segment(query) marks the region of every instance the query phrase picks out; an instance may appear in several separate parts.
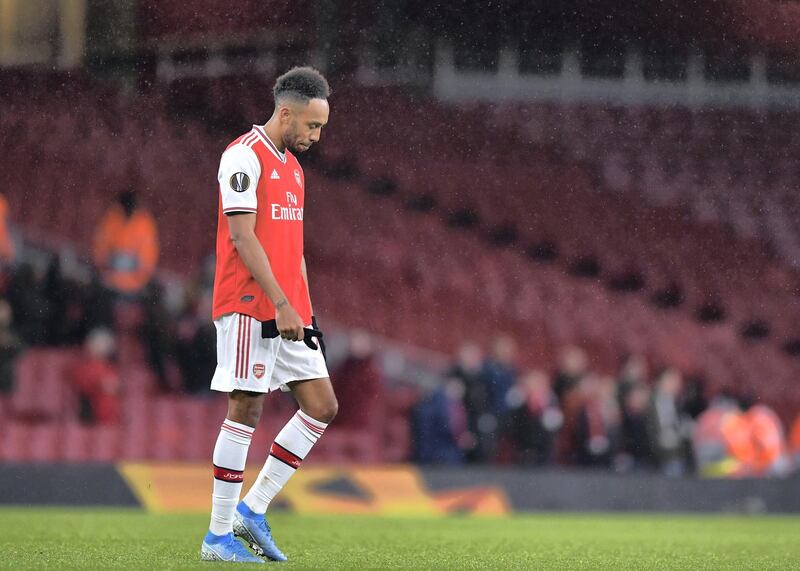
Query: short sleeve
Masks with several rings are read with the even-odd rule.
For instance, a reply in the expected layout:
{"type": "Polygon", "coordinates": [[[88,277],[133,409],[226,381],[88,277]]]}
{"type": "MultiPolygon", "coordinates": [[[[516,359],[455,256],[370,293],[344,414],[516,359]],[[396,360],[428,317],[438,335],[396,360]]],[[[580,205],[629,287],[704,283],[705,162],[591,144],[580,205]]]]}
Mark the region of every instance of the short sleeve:
{"type": "Polygon", "coordinates": [[[236,144],[225,151],[221,157],[218,178],[222,202],[223,213],[228,214],[239,212],[255,213],[257,209],[257,197],[256,190],[261,172],[260,163],[254,151],[248,145],[236,144]]]}

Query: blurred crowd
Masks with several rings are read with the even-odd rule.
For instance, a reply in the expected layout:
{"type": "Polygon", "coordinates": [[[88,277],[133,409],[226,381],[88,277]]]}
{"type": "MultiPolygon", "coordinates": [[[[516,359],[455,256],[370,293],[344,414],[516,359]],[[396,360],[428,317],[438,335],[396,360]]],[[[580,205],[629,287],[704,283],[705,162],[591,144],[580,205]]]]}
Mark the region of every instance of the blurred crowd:
{"type": "Polygon", "coordinates": [[[589,357],[579,346],[564,347],[552,372],[536,369],[521,371],[515,366],[517,347],[511,336],[497,336],[486,354],[475,343],[465,343],[438,388],[425,397],[414,409],[415,460],[422,463],[493,463],[541,466],[564,465],[609,469],[619,472],[650,470],[674,477],[695,471],[708,476],[741,477],[783,476],[800,467],[800,415],[794,422],[788,435],[777,414],[748,395],[719,394],[707,401],[702,378],[684,376],[677,369],[666,367],[652,374],[644,355],[631,354],[623,359],[615,376],[602,375],[591,370],[589,357]]]}
{"type": "MultiPolygon", "coordinates": [[[[451,366],[431,391],[415,388],[405,410],[410,417],[413,460],[422,463],[488,463],[539,466],[580,466],[626,472],[650,469],[673,477],[688,473],[732,477],[785,475],[800,467],[800,416],[786,428],[775,413],[750,395],[706,395],[703,380],[668,367],[653,372],[643,354],[625,356],[614,376],[592,371],[590,356],[578,346],[563,347],[553,369],[519,370],[517,342],[510,336],[498,335],[487,350],[474,343],[462,344],[451,366]]],[[[127,355],[138,348],[161,393],[205,394],[216,364],[214,325],[210,319],[214,264],[210,257],[195,276],[173,292],[154,276],[159,255],[158,231],[152,215],[137,204],[135,192],[125,190],[96,225],[92,265],[66,262],[63,253],[30,259],[19,255],[3,198],[0,203],[0,396],[12,393],[15,382],[15,360],[26,347],[72,347],[82,352],[66,375],[75,392],[79,417],[84,423],[115,424],[122,418],[121,402],[127,355]]],[[[341,405],[337,426],[378,432],[393,404],[368,332],[354,331],[346,351],[331,368],[341,405]]]]}
{"type": "Polygon", "coordinates": [[[0,196],[0,395],[12,393],[14,386],[14,360],[25,347],[53,347],[80,348],[82,354],[69,374],[80,403],[80,417],[87,422],[115,423],[120,419],[120,378],[126,349],[141,349],[161,392],[195,393],[206,390],[216,364],[214,327],[210,319],[213,278],[213,260],[205,264],[194,280],[181,284],[178,295],[170,298],[161,282],[155,279],[159,250],[157,227],[152,214],[137,204],[137,195],[126,189],[117,197],[95,228],[93,253],[90,265],[63,253],[39,252],[17,256],[20,240],[12,234],[0,196]]]}

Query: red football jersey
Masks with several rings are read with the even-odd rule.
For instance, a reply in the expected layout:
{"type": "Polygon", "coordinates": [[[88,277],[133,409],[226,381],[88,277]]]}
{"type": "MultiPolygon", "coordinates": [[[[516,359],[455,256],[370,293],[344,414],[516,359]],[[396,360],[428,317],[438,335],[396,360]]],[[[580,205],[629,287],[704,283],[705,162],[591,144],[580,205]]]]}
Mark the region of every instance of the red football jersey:
{"type": "Polygon", "coordinates": [[[281,153],[260,126],[253,126],[252,130],[233,141],[222,155],[218,174],[219,186],[219,208],[216,253],[216,267],[213,302],[213,319],[232,312],[241,313],[262,321],[276,318],[274,306],[266,294],[256,282],[239,256],[231,239],[226,216],[236,212],[256,213],[255,234],[265,251],[274,275],[292,307],[296,310],[305,324],[311,324],[311,310],[308,289],[301,272],[303,248],[304,174],[296,158],[289,152],[281,153]]]}

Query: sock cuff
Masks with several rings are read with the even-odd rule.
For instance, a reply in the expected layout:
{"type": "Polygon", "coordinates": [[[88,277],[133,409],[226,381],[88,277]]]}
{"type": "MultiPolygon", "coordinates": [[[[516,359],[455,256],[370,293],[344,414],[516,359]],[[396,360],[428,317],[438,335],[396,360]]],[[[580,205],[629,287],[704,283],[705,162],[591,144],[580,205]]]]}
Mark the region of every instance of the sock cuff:
{"type": "Polygon", "coordinates": [[[232,421],[226,418],[221,426],[221,430],[224,430],[239,437],[248,439],[252,438],[255,429],[252,427],[232,421]]]}
{"type": "Polygon", "coordinates": [[[304,413],[302,410],[298,410],[295,416],[310,430],[316,434],[321,435],[327,427],[328,425],[317,420],[304,413]]]}

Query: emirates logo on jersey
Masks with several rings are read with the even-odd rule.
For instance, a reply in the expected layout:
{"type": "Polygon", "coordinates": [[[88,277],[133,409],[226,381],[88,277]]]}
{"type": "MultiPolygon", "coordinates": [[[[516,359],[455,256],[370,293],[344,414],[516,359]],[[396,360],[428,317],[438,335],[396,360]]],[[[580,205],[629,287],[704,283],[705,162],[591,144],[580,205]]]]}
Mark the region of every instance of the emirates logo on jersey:
{"type": "Polygon", "coordinates": [[[246,173],[242,172],[237,172],[230,177],[229,182],[230,187],[233,191],[241,193],[246,191],[250,186],[250,178],[246,173]]]}
{"type": "Polygon", "coordinates": [[[299,202],[297,196],[290,192],[286,192],[287,207],[276,203],[271,204],[271,214],[273,220],[302,221],[303,219],[303,208],[297,206],[299,202]]]}

